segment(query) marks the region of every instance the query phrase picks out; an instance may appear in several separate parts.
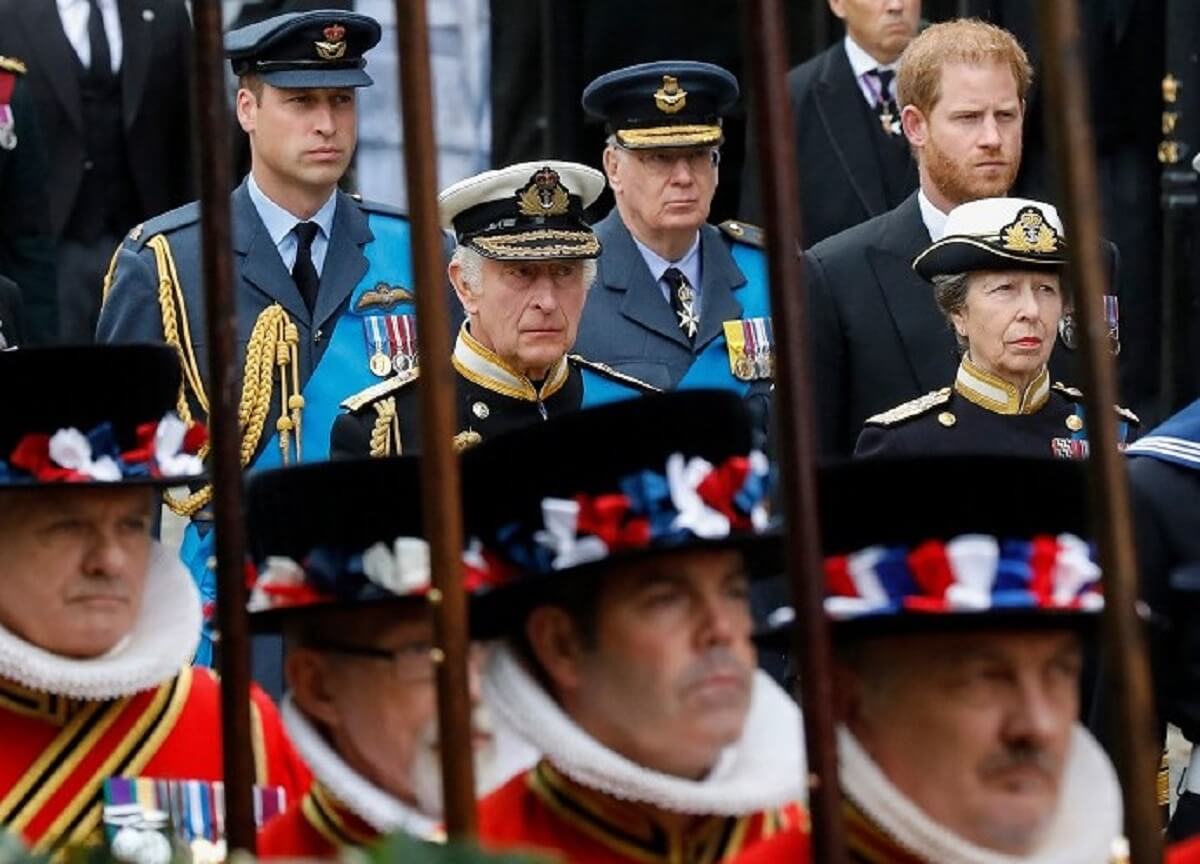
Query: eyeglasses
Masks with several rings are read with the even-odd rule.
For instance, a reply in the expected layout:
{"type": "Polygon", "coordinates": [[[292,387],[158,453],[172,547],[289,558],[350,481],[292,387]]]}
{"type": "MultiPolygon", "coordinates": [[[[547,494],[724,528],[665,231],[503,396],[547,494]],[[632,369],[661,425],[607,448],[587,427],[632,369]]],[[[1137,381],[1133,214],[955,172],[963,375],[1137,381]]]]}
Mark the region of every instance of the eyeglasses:
{"type": "Polygon", "coordinates": [[[666,148],[646,150],[629,150],[643,167],[656,176],[666,176],[673,172],[679,161],[683,160],[694,175],[718,166],[720,162],[720,151],[715,147],[703,147],[683,150],[666,148]]]}

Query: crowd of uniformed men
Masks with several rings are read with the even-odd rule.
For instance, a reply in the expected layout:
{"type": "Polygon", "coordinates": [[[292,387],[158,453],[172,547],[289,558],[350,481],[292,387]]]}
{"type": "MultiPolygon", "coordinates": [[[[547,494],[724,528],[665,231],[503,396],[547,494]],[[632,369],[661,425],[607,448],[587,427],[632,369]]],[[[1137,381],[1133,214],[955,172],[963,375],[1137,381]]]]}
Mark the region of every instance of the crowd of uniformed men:
{"type": "MultiPolygon", "coordinates": [[[[855,862],[1123,861],[1122,795],[1091,705],[1109,688],[1094,662],[1102,582],[1081,462],[1089,456],[1088,423],[1115,423],[1129,470],[1156,689],[1155,719],[1200,736],[1200,647],[1196,639],[1200,511],[1200,401],[1150,431],[1125,407],[1091,418],[1068,377],[1076,341],[1067,231],[1052,201],[1013,197],[1032,70],[1024,48],[1008,30],[971,18],[920,27],[918,0],[828,0],[847,38],[790,73],[801,179],[805,222],[821,239],[804,253],[821,463],[817,478],[844,824],[855,862]]],[[[727,114],[740,97],[737,78],[713,63],[664,59],[609,71],[583,89],[580,109],[606,127],[601,170],[552,158],[504,166],[454,183],[437,198],[447,239],[446,300],[455,311],[453,365],[472,644],[468,673],[481,845],[585,862],[806,861],[809,849],[801,706],[758,659],[785,650],[795,617],[784,601],[773,409],[776,352],[762,230],[738,219],[709,225],[727,114]],[[596,223],[587,213],[608,186],[616,206],[596,223]]],[[[442,817],[429,551],[419,506],[418,336],[407,216],[339,189],[356,150],[356,89],[372,85],[365,57],[382,37],[377,21],[349,11],[280,14],[226,34],[238,123],[249,139],[250,170],[231,195],[241,463],[246,470],[248,612],[257,633],[252,718],[260,856],[327,857],[397,831],[436,841],[442,817]]],[[[130,863],[223,857],[214,563],[206,420],[210,408],[199,207],[194,202],[130,226],[96,276],[87,263],[131,209],[129,167],[110,147],[138,136],[109,99],[144,71],[132,3],[59,0],[19,14],[65,35],[58,64],[29,74],[74,95],[89,164],[67,226],[85,224],[78,207],[104,209],[103,230],[66,235],[56,261],[99,306],[96,345],[22,348],[10,317],[0,370],[0,827],[41,853],[101,843],[130,863]],[[186,519],[181,545],[158,540],[161,506],[186,519]]],[[[0,57],[0,158],[35,139],[23,60],[0,57]]],[[[1200,860],[1200,764],[1177,798],[1169,860],[1200,860]]],[[[27,303],[30,334],[52,318],[44,295],[27,303]]],[[[1115,299],[1109,336],[1120,350],[1115,299]]]]}

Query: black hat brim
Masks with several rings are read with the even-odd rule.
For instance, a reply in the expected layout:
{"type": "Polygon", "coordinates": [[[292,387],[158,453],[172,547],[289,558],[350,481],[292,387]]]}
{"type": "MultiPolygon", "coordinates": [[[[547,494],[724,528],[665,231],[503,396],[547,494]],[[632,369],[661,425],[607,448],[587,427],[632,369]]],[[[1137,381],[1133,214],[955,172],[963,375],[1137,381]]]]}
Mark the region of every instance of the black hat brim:
{"type": "Polygon", "coordinates": [[[913,268],[925,279],[931,281],[935,276],[984,271],[1028,270],[1058,272],[1066,265],[1066,257],[1061,254],[1023,253],[1006,251],[974,238],[954,236],[945,238],[933,244],[914,259],[913,268]]]}

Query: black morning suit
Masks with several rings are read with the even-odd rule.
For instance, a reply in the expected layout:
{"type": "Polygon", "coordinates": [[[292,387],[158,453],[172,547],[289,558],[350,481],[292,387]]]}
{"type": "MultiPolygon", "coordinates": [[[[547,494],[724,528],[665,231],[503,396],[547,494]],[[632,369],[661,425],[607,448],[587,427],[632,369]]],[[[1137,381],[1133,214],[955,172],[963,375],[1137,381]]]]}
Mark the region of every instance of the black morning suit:
{"type": "MultiPolygon", "coordinates": [[[[894,208],[918,187],[918,173],[904,137],[884,133],[874,109],[867,103],[856,80],[842,40],[789,72],[788,83],[795,127],[796,167],[800,185],[804,242],[806,247],[894,208]]],[[[751,132],[745,151],[752,156],[746,160],[739,216],[749,222],[761,223],[761,193],[757,159],[757,139],[751,132]]]]}

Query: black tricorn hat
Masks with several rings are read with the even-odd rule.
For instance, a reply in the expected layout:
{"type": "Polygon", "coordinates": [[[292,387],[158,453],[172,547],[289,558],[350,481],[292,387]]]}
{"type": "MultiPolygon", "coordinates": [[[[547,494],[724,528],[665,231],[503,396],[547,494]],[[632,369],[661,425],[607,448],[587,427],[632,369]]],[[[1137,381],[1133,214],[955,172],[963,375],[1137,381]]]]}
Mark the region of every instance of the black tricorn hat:
{"type": "Polygon", "coordinates": [[[0,443],[0,488],[36,488],[51,485],[90,486],[139,485],[175,486],[200,479],[204,473],[197,455],[207,436],[202,426],[183,424],[174,414],[181,386],[181,368],[176,350],[160,344],[64,346],[0,351],[0,443]]]}
{"type": "Polygon", "coordinates": [[[597,574],[614,563],[671,551],[734,547],[744,550],[751,579],[774,574],[778,568],[778,538],[769,526],[766,508],[768,477],[766,457],[753,451],[750,419],[742,400],[729,392],[694,390],[651,395],[581,411],[498,437],[462,454],[465,535],[473,542],[467,553],[467,568],[482,587],[472,598],[472,631],[482,637],[503,635],[519,625],[527,611],[571,580],[597,574]]]}
{"type": "MultiPolygon", "coordinates": [[[[955,456],[888,460],[861,460],[826,466],[819,470],[819,507],[827,593],[826,611],[837,639],[861,638],[901,632],[991,628],[1087,627],[1094,623],[1102,603],[1094,552],[1085,540],[1091,533],[1085,469],[1075,462],[1039,458],[955,456]]],[[[759,641],[782,646],[792,619],[791,614],[777,609],[759,641]]]]}
{"type": "Polygon", "coordinates": [[[430,588],[427,549],[423,536],[419,463],[417,456],[324,461],[264,471],[248,477],[246,502],[249,556],[256,571],[249,604],[254,629],[272,631],[288,621],[367,604],[426,603],[430,588]]]}
{"type": "Polygon", "coordinates": [[[340,10],[316,10],[308,12],[283,14],[228,32],[224,41],[226,53],[236,76],[255,75],[271,86],[287,89],[360,87],[374,84],[365,70],[366,61],[363,55],[380,41],[381,26],[371,17],[340,10]]]}

